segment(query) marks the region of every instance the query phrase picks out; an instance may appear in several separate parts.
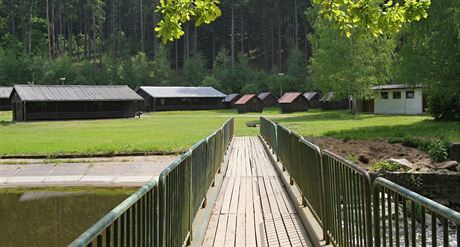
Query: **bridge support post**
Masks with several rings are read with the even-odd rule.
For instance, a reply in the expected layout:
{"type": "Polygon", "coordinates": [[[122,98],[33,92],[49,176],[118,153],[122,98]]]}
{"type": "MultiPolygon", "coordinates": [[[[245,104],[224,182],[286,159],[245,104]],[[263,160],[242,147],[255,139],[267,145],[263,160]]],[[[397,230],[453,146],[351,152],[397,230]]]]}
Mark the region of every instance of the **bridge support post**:
{"type": "Polygon", "coordinates": [[[289,184],[292,186],[294,185],[294,180],[292,176],[290,176],[289,184]]]}
{"type": "Polygon", "coordinates": [[[301,201],[302,204],[301,205],[302,207],[306,207],[307,205],[307,204],[306,200],[304,196],[302,196],[302,203],[301,201]]]}

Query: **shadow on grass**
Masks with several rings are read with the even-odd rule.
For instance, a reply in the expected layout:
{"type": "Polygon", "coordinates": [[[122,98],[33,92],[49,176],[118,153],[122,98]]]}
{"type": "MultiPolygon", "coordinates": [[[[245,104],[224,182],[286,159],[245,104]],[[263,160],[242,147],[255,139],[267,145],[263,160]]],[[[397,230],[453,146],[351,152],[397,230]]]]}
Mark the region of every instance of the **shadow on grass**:
{"type": "Polygon", "coordinates": [[[0,123],[1,126],[8,126],[14,124],[14,122],[13,121],[9,121],[1,120],[0,123]]]}
{"type": "MultiPolygon", "coordinates": [[[[277,122],[281,123],[286,122],[286,123],[297,122],[320,121],[327,121],[350,120],[354,120],[358,121],[370,118],[377,119],[382,118],[387,118],[389,117],[384,115],[364,114],[357,114],[353,115],[346,111],[313,111],[311,112],[307,112],[303,115],[294,115],[298,113],[291,113],[295,116],[276,119],[273,119],[277,122]]],[[[282,114],[288,116],[291,114],[282,114]]]]}
{"type": "Polygon", "coordinates": [[[327,132],[323,135],[343,139],[347,138],[356,139],[378,139],[401,138],[406,137],[430,139],[433,138],[444,138],[453,141],[460,141],[460,122],[437,122],[433,120],[424,120],[413,124],[403,125],[380,126],[360,127],[347,130],[333,131],[327,132]]]}

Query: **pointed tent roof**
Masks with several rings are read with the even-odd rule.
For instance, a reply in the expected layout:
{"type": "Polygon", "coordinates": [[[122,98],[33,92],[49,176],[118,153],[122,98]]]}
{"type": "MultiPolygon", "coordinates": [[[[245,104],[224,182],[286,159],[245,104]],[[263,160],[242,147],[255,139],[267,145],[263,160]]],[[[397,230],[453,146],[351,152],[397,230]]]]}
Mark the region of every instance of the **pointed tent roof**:
{"type": "Polygon", "coordinates": [[[304,95],[308,100],[310,100],[317,95],[319,95],[319,93],[317,92],[305,92],[304,95]]]}
{"type": "Polygon", "coordinates": [[[234,104],[239,105],[243,105],[250,101],[251,100],[255,97],[257,98],[257,95],[255,94],[247,94],[245,95],[244,95],[234,104]]]}
{"type": "Polygon", "coordinates": [[[227,95],[223,101],[224,102],[230,102],[232,101],[240,95],[238,94],[234,93],[236,94],[231,94],[227,95]]]}
{"type": "Polygon", "coordinates": [[[296,99],[299,97],[304,97],[303,94],[302,94],[298,92],[290,92],[286,93],[277,101],[282,104],[291,103],[296,99]]]}
{"type": "Polygon", "coordinates": [[[13,87],[0,87],[0,98],[9,98],[9,96],[10,96],[13,89],[13,87]]]}

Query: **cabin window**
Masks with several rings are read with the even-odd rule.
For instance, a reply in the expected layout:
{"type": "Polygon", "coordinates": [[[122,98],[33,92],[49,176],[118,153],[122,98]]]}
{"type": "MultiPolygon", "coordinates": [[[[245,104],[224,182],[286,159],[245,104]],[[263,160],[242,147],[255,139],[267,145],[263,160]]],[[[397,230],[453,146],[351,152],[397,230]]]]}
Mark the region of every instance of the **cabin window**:
{"type": "Polygon", "coordinates": [[[397,91],[393,92],[393,99],[401,99],[401,92],[400,91],[397,91]]]}
{"type": "Polygon", "coordinates": [[[388,92],[381,92],[381,98],[384,99],[388,99],[388,92]]]}
{"type": "Polygon", "coordinates": [[[161,99],[160,102],[161,105],[165,105],[165,99],[161,99]]]}
{"type": "Polygon", "coordinates": [[[406,91],[406,98],[409,99],[413,99],[415,95],[414,91],[406,91]]]}

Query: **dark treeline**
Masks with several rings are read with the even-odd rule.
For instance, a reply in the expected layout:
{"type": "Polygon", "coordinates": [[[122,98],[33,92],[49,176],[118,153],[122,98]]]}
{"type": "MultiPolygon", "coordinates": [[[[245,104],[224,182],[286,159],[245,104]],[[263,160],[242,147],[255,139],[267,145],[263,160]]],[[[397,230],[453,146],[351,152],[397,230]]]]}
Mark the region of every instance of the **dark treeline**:
{"type": "Polygon", "coordinates": [[[280,91],[312,89],[307,74],[307,62],[311,53],[311,47],[306,39],[311,27],[304,13],[309,6],[308,1],[252,0],[239,0],[225,1],[221,4],[222,16],[214,23],[196,28],[192,22],[184,26],[185,34],[180,40],[164,45],[155,37],[154,28],[159,17],[154,11],[158,0],[0,0],[0,85],[9,85],[20,83],[51,84],[63,83],[62,78],[66,84],[127,84],[133,87],[140,85],[212,85],[226,92],[258,92],[264,90],[280,91]]]}

